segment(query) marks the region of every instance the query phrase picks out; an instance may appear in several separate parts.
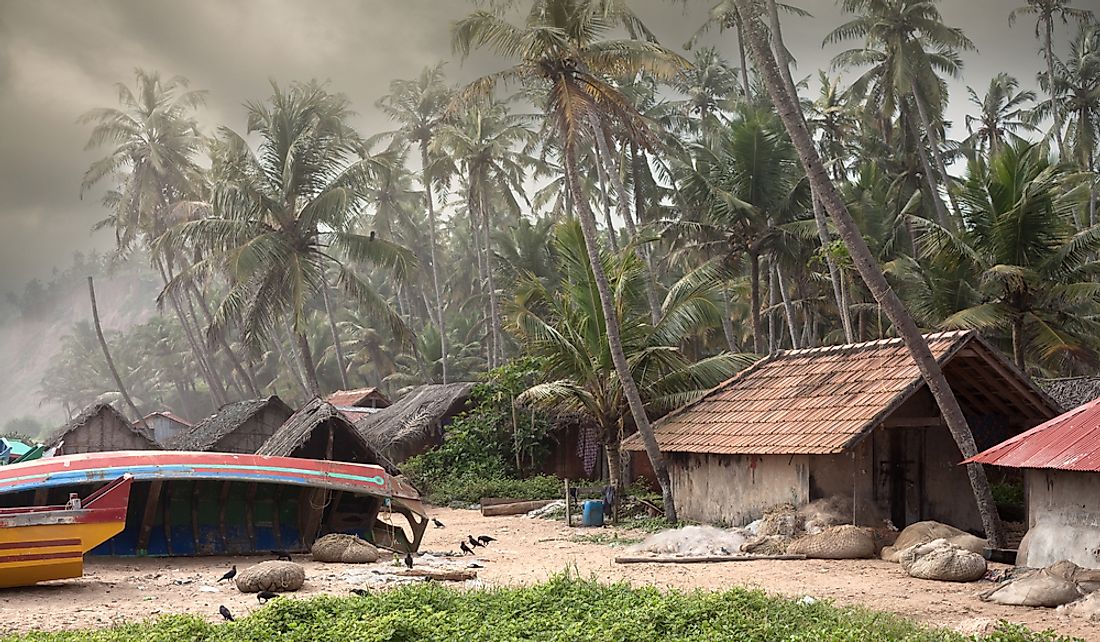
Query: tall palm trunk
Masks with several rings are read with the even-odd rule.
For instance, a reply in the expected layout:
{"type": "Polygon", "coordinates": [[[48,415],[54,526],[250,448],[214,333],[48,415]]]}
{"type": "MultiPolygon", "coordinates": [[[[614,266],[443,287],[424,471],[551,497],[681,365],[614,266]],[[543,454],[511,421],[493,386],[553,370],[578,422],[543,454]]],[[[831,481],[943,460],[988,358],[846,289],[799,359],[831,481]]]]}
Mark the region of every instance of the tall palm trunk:
{"type": "MultiPolygon", "coordinates": [[[[758,72],[762,74],[768,91],[790,136],[809,179],[815,187],[868,288],[882,307],[907,347],[933,396],[962,455],[968,458],[977,453],[974,439],[961,408],[939,366],[915,322],[886,279],[840,195],[830,180],[802,118],[795,98],[787,92],[776,62],[768,48],[766,29],[760,21],[760,0],[735,0],[758,72]]],[[[988,480],[981,465],[969,464],[967,471],[986,534],[992,547],[1003,547],[1005,542],[1004,531],[996,510],[988,480]]]]}
{"type": "Polygon", "coordinates": [[[914,124],[909,108],[903,104],[901,116],[918,156],[921,166],[923,177],[935,210],[939,224],[949,230],[956,230],[954,222],[940,196],[936,175],[933,170],[929,156],[919,132],[914,124]]]}
{"type": "MultiPolygon", "coordinates": [[[[480,217],[476,190],[468,180],[467,193],[467,213],[469,220],[471,237],[473,241],[478,273],[478,285],[484,291],[487,280],[486,273],[486,262],[483,251],[480,217]]],[[[490,314],[487,308],[483,306],[482,311],[485,328],[484,341],[483,345],[487,363],[491,363],[493,352],[491,331],[488,327],[490,323],[490,314]]]]}
{"type": "Polygon", "coordinates": [[[721,292],[724,308],[722,319],[722,327],[729,351],[734,353],[739,351],[732,319],[732,308],[728,288],[723,284],[721,292]]]}
{"type": "Polygon", "coordinates": [[[586,199],[581,197],[580,181],[575,164],[575,149],[570,145],[566,145],[563,154],[566,176],[571,189],[576,196],[575,203],[583,233],[590,264],[597,287],[605,320],[608,345],[617,374],[636,426],[655,471],[662,493],[665,517],[671,523],[676,521],[677,515],[667,466],[658,445],[624,352],[621,339],[618,316],[614,306],[610,286],[599,255],[598,235],[594,217],[586,199]]]}
{"type": "Polygon", "coordinates": [[[277,337],[275,342],[280,358],[303,394],[305,399],[308,400],[310,396],[310,392],[306,383],[304,375],[301,368],[301,360],[298,356],[294,341],[294,333],[289,322],[285,318],[283,321],[283,330],[286,335],[286,343],[287,349],[292,353],[293,358],[288,357],[286,352],[283,348],[283,341],[282,337],[277,337]]]}
{"type": "Polygon", "coordinates": [[[420,148],[422,167],[422,175],[421,179],[425,190],[429,220],[429,245],[435,309],[435,322],[439,330],[441,351],[442,384],[448,383],[448,356],[446,338],[446,325],[443,305],[439,283],[435,233],[436,229],[436,222],[433,193],[431,183],[429,168],[428,141],[425,139],[420,141],[420,148]]]}
{"type": "MultiPolygon", "coordinates": [[[[243,365],[223,334],[217,333],[215,339],[224,352],[231,366],[246,387],[254,399],[260,396],[259,390],[254,378],[243,365]]],[[[191,281],[188,288],[198,303],[206,325],[210,325],[212,321],[212,314],[208,303],[200,290],[191,281]]]]}
{"type": "MultiPolygon", "coordinates": [[[[179,293],[175,290],[168,292],[168,300],[179,321],[182,330],[194,357],[200,373],[207,384],[208,391],[212,399],[215,408],[219,408],[226,403],[226,399],[217,379],[210,366],[209,359],[202,345],[198,340],[179,300],[179,293]]],[[[154,257],[154,262],[162,279],[163,288],[167,289],[172,277],[160,256],[154,257]]]]}
{"type": "MultiPolygon", "coordinates": [[[[829,273],[835,300],[847,343],[853,343],[852,324],[847,306],[842,295],[841,275],[829,250],[831,239],[826,220],[826,216],[820,202],[811,184],[811,196],[815,222],[829,273]]],[[[773,48],[788,92],[793,98],[798,95],[790,70],[792,62],[787,50],[783,45],[781,25],[775,0],[766,0],[769,16],[773,48]]],[[[805,117],[800,110],[800,114],[805,123],[805,117]]]]}
{"type": "Polygon", "coordinates": [[[321,394],[321,390],[315,364],[306,334],[303,330],[295,330],[293,334],[295,339],[308,393],[314,397],[319,397],[321,394]]]}
{"type": "Polygon", "coordinates": [[[493,271],[493,256],[490,232],[491,227],[490,206],[483,176],[479,182],[478,194],[479,198],[479,208],[483,228],[482,233],[486,256],[486,280],[489,297],[490,327],[493,349],[493,358],[489,367],[495,367],[501,365],[503,358],[503,336],[497,291],[493,271]]]}
{"type": "Polygon", "coordinates": [[[1022,314],[1017,314],[1013,316],[1011,327],[1011,339],[1012,343],[1013,357],[1015,364],[1021,371],[1026,372],[1024,325],[1024,320],[1022,314]]]}
{"type": "Polygon", "coordinates": [[[738,43],[740,67],[744,95],[747,101],[751,95],[750,89],[751,89],[748,71],[748,63],[742,25],[740,19],[736,20],[736,32],[738,43]]]}
{"type": "MultiPolygon", "coordinates": [[[[647,297],[650,307],[651,319],[654,324],[659,322],[661,315],[661,301],[658,292],[656,274],[653,259],[653,254],[650,248],[644,244],[640,244],[639,248],[646,266],[647,273],[646,284],[647,297]]],[[[632,172],[634,179],[633,192],[634,190],[635,216],[639,227],[643,226],[645,220],[643,214],[645,210],[644,198],[640,178],[642,174],[642,167],[645,160],[636,143],[631,142],[631,154],[632,172]]],[[[632,237],[636,238],[636,231],[632,223],[629,227],[632,237]]]]}
{"type": "Polygon", "coordinates": [[[1051,110],[1054,123],[1054,136],[1060,160],[1065,160],[1064,144],[1062,139],[1063,123],[1062,115],[1057,102],[1054,87],[1054,55],[1052,50],[1053,30],[1053,16],[1047,15],[1044,20],[1045,25],[1044,48],[1048,74],[1048,91],[1051,97],[1051,110]]]}
{"type": "Polygon", "coordinates": [[[758,253],[750,250],[749,254],[750,266],[750,301],[754,350],[755,354],[765,354],[765,336],[761,314],[760,271],[760,258],[758,253]]]}
{"type": "Polygon", "coordinates": [[[125,402],[136,418],[146,430],[150,429],[143,416],[138,410],[127,390],[110,354],[101,326],[94,288],[93,277],[89,276],[87,278],[94,328],[109,370],[125,402]]]}
{"type": "MultiPolygon", "coordinates": [[[[952,221],[961,220],[961,213],[950,184],[950,177],[947,172],[939,138],[939,128],[932,120],[925,99],[914,84],[913,94],[922,126],[928,138],[934,160],[946,194],[950,203],[954,217],[952,221]]],[[[956,229],[954,226],[948,229],[956,229]]]]}
{"type": "Polygon", "coordinates": [[[607,184],[607,172],[604,167],[603,154],[601,154],[601,146],[599,142],[602,138],[597,128],[596,138],[597,144],[593,151],[595,155],[596,163],[596,169],[599,181],[601,201],[601,207],[608,233],[611,248],[616,254],[619,251],[618,240],[611,214],[611,209],[607,184]]]}
{"type": "Polygon", "coordinates": [[[346,362],[336,322],[333,313],[331,302],[331,298],[327,281],[322,284],[321,290],[327,318],[332,336],[334,345],[334,349],[338,367],[342,389],[346,390],[350,389],[347,378],[346,369],[346,362]]]}
{"type": "Polygon", "coordinates": [[[799,332],[796,316],[793,303],[790,298],[784,274],[781,266],[776,260],[775,271],[775,278],[783,306],[788,327],[792,343],[792,349],[800,349],[799,332]]]}

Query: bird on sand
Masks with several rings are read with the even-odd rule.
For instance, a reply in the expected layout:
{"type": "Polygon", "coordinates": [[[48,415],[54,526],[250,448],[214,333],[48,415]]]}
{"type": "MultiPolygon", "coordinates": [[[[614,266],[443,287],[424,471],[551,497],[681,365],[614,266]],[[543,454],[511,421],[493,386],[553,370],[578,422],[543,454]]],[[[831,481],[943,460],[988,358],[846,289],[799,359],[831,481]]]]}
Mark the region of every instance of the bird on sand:
{"type": "Polygon", "coordinates": [[[468,536],[468,541],[471,546],[475,548],[485,546],[477,540],[472,536],[468,536]]]}
{"type": "Polygon", "coordinates": [[[226,606],[222,605],[219,608],[219,612],[223,618],[227,621],[234,621],[234,617],[226,606]]]}
{"type": "Polygon", "coordinates": [[[363,589],[355,588],[351,588],[350,592],[360,597],[365,597],[369,596],[369,591],[363,589]]]}
{"type": "Polygon", "coordinates": [[[280,597],[280,595],[276,593],[269,591],[264,590],[257,593],[257,597],[258,601],[262,604],[266,603],[268,600],[280,597]]]}
{"type": "Polygon", "coordinates": [[[481,542],[483,546],[487,546],[491,542],[498,541],[494,538],[486,535],[482,535],[475,538],[480,542],[481,542]]]}
{"type": "Polygon", "coordinates": [[[233,579],[237,573],[237,568],[234,564],[231,569],[227,572],[218,580],[219,582],[233,579]]]}
{"type": "Polygon", "coordinates": [[[284,550],[272,550],[271,553],[274,556],[279,560],[288,561],[293,561],[291,556],[289,552],[284,550]]]}
{"type": "Polygon", "coordinates": [[[445,525],[439,520],[435,518],[432,518],[432,522],[435,528],[445,528],[445,525]]]}
{"type": "Polygon", "coordinates": [[[404,563],[406,567],[410,569],[413,568],[413,559],[411,553],[407,553],[404,559],[404,563]]]}
{"type": "Polygon", "coordinates": [[[371,230],[369,234],[369,240],[373,241],[376,237],[376,234],[374,230],[371,230]]]}
{"type": "Polygon", "coordinates": [[[463,555],[467,554],[474,555],[473,551],[465,542],[461,542],[460,547],[463,552],[463,555]]]}

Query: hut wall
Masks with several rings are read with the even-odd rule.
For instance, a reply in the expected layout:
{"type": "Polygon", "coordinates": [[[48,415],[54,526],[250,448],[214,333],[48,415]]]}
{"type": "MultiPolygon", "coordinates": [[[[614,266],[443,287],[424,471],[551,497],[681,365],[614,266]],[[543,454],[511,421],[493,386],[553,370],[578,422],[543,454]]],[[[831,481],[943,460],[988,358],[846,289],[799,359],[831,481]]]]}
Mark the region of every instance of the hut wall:
{"type": "Polygon", "coordinates": [[[112,413],[101,413],[89,419],[86,423],[63,436],[62,454],[71,454],[125,450],[148,450],[156,448],[150,442],[137,434],[127,425],[120,422],[112,413]]]}
{"type": "Polygon", "coordinates": [[[860,443],[852,452],[834,455],[809,457],[809,473],[810,501],[836,498],[840,506],[853,507],[851,518],[853,523],[871,526],[880,526],[887,511],[875,492],[874,481],[873,441],[868,439],[860,443]]]}
{"type": "Polygon", "coordinates": [[[924,454],[923,477],[925,505],[923,518],[943,522],[964,530],[982,533],[983,527],[965,467],[959,465],[963,458],[958,448],[946,427],[939,426],[920,430],[924,436],[924,454]]]}
{"type": "Polygon", "coordinates": [[[154,437],[158,443],[163,444],[182,431],[187,429],[188,427],[167,417],[158,415],[146,419],[149,426],[153,431],[154,437]]]}
{"type": "Polygon", "coordinates": [[[278,408],[274,408],[269,405],[260,412],[255,414],[235,430],[217,442],[210,450],[220,452],[251,454],[256,452],[282,425],[290,416],[278,408]]]}
{"type": "Polygon", "coordinates": [[[1029,518],[1029,530],[1019,548],[1018,564],[1033,567],[1042,567],[1061,560],[1068,560],[1086,568],[1100,568],[1100,473],[1028,469],[1025,474],[1026,490],[1029,518]]]}
{"type": "Polygon", "coordinates": [[[675,453],[670,456],[669,465],[673,491],[679,514],[685,519],[734,525],[744,525],[761,516],[764,510],[786,502],[800,505],[809,501],[809,464],[807,456],[751,456],[675,453]]]}

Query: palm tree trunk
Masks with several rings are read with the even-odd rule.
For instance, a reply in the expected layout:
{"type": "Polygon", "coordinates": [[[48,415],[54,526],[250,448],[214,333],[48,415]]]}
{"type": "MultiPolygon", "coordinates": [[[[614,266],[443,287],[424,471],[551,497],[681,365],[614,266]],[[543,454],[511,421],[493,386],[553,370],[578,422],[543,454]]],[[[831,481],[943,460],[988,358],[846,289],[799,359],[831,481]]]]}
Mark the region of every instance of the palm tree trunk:
{"type": "MultiPolygon", "coordinates": [[[[493,359],[491,367],[499,366],[503,361],[503,334],[501,326],[498,297],[493,272],[493,257],[490,232],[491,227],[490,206],[484,189],[478,188],[479,206],[483,228],[482,232],[486,255],[486,263],[487,285],[489,295],[490,329],[493,339],[493,359]]],[[[485,182],[478,183],[483,187],[485,182]]]]}
{"type": "Polygon", "coordinates": [[[87,279],[94,325],[97,337],[101,347],[109,370],[125,402],[136,418],[146,430],[151,431],[143,416],[138,410],[127,390],[112,359],[102,330],[97,306],[93,280],[93,276],[88,276],[87,279]]]}
{"type": "MultiPolygon", "coordinates": [[[[811,195],[816,226],[828,269],[835,299],[847,342],[852,343],[853,337],[851,320],[846,306],[841,295],[841,276],[834,260],[828,250],[831,242],[825,215],[819,199],[811,187],[811,195]]],[[[797,92],[790,69],[792,63],[787,50],[783,44],[781,25],[775,0],[767,0],[771,32],[773,33],[772,44],[787,90],[791,96],[797,96],[797,92]]],[[[806,116],[800,111],[804,123],[806,116]]]]}
{"type": "Polygon", "coordinates": [[[1063,121],[1054,90],[1054,57],[1052,49],[1053,29],[1053,16],[1047,15],[1044,20],[1045,24],[1044,51],[1047,65],[1048,77],[1048,91],[1051,97],[1051,110],[1054,123],[1054,136],[1060,160],[1065,160],[1064,144],[1062,139],[1063,121]]]}
{"type": "MultiPolygon", "coordinates": [[[[188,319],[179,300],[178,291],[168,291],[168,298],[180,324],[199,370],[206,383],[215,408],[219,408],[226,403],[224,392],[218,384],[218,380],[214,375],[207,356],[203,347],[196,337],[188,319]]],[[[165,290],[172,279],[160,256],[154,258],[154,262],[159,271],[165,290]]]]}
{"type": "Polygon", "coordinates": [[[580,188],[580,182],[575,163],[575,149],[570,145],[566,145],[563,155],[566,177],[575,196],[575,206],[578,212],[590,263],[600,298],[605,320],[608,344],[617,374],[632,415],[662,490],[665,517],[671,524],[676,521],[677,515],[667,466],[658,445],[624,352],[620,335],[619,320],[613,301],[610,286],[599,255],[598,236],[594,217],[580,188]]]}
{"type": "Polygon", "coordinates": [[[721,292],[724,308],[722,319],[722,327],[729,351],[734,353],[739,351],[736,340],[735,330],[732,321],[732,308],[728,288],[723,284],[721,292]]]}
{"type": "Polygon", "coordinates": [[[1013,357],[1015,364],[1020,371],[1026,372],[1024,325],[1023,315],[1015,314],[1011,324],[1011,337],[1013,353],[1013,357]]]}
{"type": "Polygon", "coordinates": [[[781,342],[779,325],[780,323],[780,318],[777,313],[779,309],[779,296],[778,289],[776,285],[776,272],[774,259],[769,257],[767,264],[767,283],[769,302],[767,317],[768,331],[768,343],[769,353],[773,353],[777,351],[781,342]]]}
{"type": "Polygon", "coordinates": [[[941,226],[949,230],[957,229],[939,194],[938,183],[922,139],[913,122],[909,109],[902,107],[902,118],[909,133],[921,164],[922,173],[937,215],[937,219],[941,226]]]}
{"type": "Polygon", "coordinates": [[[764,331],[760,308],[761,304],[760,295],[760,268],[759,255],[754,252],[749,252],[750,264],[750,302],[754,350],[755,354],[765,354],[764,331]]]}
{"type": "Polygon", "coordinates": [[[606,177],[607,173],[603,165],[603,160],[599,142],[602,138],[598,126],[594,125],[597,144],[593,151],[596,158],[596,168],[599,182],[601,199],[601,206],[610,241],[610,246],[615,253],[619,253],[618,240],[611,214],[611,209],[606,182],[606,177]]]}
{"type": "Polygon", "coordinates": [[[322,296],[330,329],[333,339],[335,352],[340,378],[341,385],[343,390],[350,390],[347,378],[346,369],[346,362],[336,322],[333,314],[329,289],[327,281],[321,284],[322,296]]]}
{"type": "MultiPolygon", "coordinates": [[[[256,399],[261,395],[254,379],[249,372],[245,369],[224,335],[218,332],[216,339],[219,345],[225,353],[230,362],[231,366],[248,389],[249,393],[256,399]]],[[[189,283],[189,289],[199,304],[199,308],[208,327],[212,321],[212,314],[203,294],[193,283],[189,283]]]]}
{"type": "Polygon", "coordinates": [[[297,351],[294,346],[294,333],[289,323],[284,318],[283,323],[283,330],[286,335],[286,344],[287,348],[293,355],[293,359],[288,357],[283,347],[283,342],[282,337],[277,337],[276,344],[280,359],[291,374],[292,378],[303,394],[306,401],[308,401],[310,396],[310,392],[305,382],[305,378],[301,369],[301,360],[298,358],[297,351]]]}
{"type": "MultiPolygon", "coordinates": [[[[796,101],[786,90],[777,65],[768,48],[766,30],[760,19],[758,0],[735,0],[758,71],[763,75],[767,89],[794,144],[807,175],[823,202],[865,283],[887,314],[909,351],[935,400],[962,455],[967,458],[977,454],[974,439],[961,408],[928,345],[907,309],[890,286],[840,195],[830,180],[802,118],[796,101]]],[[[996,510],[988,480],[981,465],[969,464],[967,471],[986,533],[992,547],[1003,547],[1005,542],[1004,531],[996,510]]]]}
{"type": "Polygon", "coordinates": [[[747,101],[751,95],[751,89],[748,71],[748,63],[743,33],[743,29],[740,19],[737,19],[735,28],[737,35],[742,83],[744,95],[747,101]]]}
{"type": "Polygon", "coordinates": [[[934,160],[946,194],[950,203],[954,217],[952,221],[961,220],[961,213],[950,184],[950,177],[947,171],[940,144],[937,125],[933,123],[924,98],[914,85],[914,96],[922,126],[928,138],[934,160]]]}
{"type": "MultiPolygon", "coordinates": [[[[467,212],[469,219],[471,236],[473,240],[478,272],[478,285],[484,291],[487,280],[485,270],[486,263],[483,253],[480,217],[477,211],[479,207],[475,188],[468,184],[467,189],[467,212]]],[[[492,339],[490,328],[486,327],[483,343],[487,363],[491,369],[493,349],[491,345],[492,339]]],[[[489,314],[487,309],[483,308],[484,320],[487,327],[489,323],[489,314]]]]}
{"type": "MultiPolygon", "coordinates": [[[[650,307],[651,319],[655,325],[660,319],[662,306],[660,297],[658,293],[656,275],[651,248],[643,244],[639,248],[646,264],[647,276],[646,281],[647,297],[650,307]]],[[[645,210],[644,197],[640,183],[640,178],[644,161],[643,155],[638,149],[636,143],[631,141],[632,169],[634,180],[635,214],[639,228],[643,226],[645,219],[643,214],[645,210]]],[[[631,225],[631,234],[635,236],[635,231],[631,225]]]]}
{"type": "Polygon", "coordinates": [[[775,278],[781,298],[792,343],[792,349],[800,349],[799,332],[794,307],[789,295],[781,265],[776,260],[775,271],[775,278]]]}
{"type": "Polygon", "coordinates": [[[448,356],[446,338],[446,327],[444,311],[439,283],[435,233],[436,223],[433,194],[429,172],[428,142],[425,138],[420,143],[422,170],[421,180],[425,190],[429,220],[429,231],[430,256],[435,308],[435,320],[440,333],[441,355],[442,383],[448,383],[448,356]]]}
{"type": "Polygon", "coordinates": [[[297,344],[298,353],[301,360],[302,369],[305,376],[305,382],[308,394],[318,398],[321,394],[321,389],[314,361],[307,337],[304,330],[299,330],[292,333],[297,344]]]}

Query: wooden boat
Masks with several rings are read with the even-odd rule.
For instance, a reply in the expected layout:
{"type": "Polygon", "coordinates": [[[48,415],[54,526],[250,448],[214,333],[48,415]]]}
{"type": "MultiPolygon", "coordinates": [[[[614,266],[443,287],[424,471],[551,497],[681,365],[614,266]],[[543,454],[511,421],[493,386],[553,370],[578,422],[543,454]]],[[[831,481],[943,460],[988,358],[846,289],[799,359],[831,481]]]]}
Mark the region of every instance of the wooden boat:
{"type": "Polygon", "coordinates": [[[0,467],[0,505],[45,505],[53,498],[95,485],[124,473],[133,475],[132,506],[124,530],[91,553],[95,554],[175,556],[269,554],[271,550],[307,551],[317,537],[331,532],[355,534],[381,547],[405,553],[417,550],[428,522],[418,493],[409,483],[375,465],[283,457],[205,452],[165,451],[119,451],[54,457],[0,467]]]}
{"type": "Polygon", "coordinates": [[[81,500],[73,495],[66,504],[0,509],[0,588],[28,586],[42,581],[80,577],[83,573],[83,555],[123,530],[126,520],[129,495],[133,480],[130,475],[123,475],[81,500]]]}

